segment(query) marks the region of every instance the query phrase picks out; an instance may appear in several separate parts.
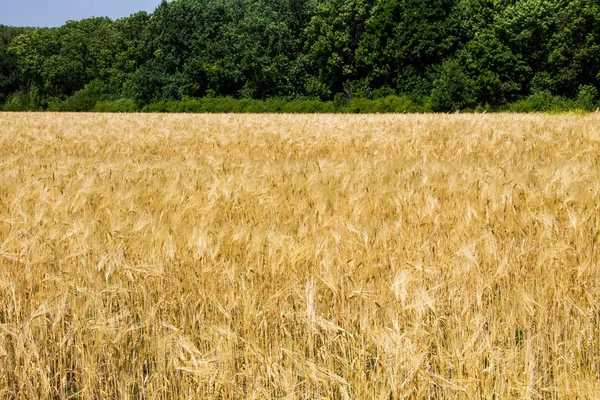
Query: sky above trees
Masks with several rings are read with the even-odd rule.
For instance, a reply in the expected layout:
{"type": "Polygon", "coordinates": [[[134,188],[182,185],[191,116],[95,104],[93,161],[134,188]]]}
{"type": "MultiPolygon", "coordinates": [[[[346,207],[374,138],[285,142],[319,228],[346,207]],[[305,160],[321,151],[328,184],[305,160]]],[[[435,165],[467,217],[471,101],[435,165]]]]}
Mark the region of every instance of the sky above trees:
{"type": "Polygon", "coordinates": [[[151,12],[159,5],[161,0],[22,0],[18,1],[1,1],[0,24],[12,26],[53,27],[62,26],[67,20],[78,20],[94,16],[107,16],[113,19],[126,16],[142,10],[151,12]]]}

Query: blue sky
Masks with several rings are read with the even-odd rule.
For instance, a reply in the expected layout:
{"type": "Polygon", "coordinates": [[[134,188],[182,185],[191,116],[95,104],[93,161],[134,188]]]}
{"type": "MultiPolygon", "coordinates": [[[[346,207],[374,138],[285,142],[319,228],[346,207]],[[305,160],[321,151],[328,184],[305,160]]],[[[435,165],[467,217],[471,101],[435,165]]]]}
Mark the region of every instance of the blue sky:
{"type": "Polygon", "coordinates": [[[95,16],[107,16],[113,19],[129,15],[138,11],[143,10],[151,12],[160,4],[161,0],[0,0],[0,24],[16,26],[56,27],[62,25],[68,20],[75,20],[95,16]]]}

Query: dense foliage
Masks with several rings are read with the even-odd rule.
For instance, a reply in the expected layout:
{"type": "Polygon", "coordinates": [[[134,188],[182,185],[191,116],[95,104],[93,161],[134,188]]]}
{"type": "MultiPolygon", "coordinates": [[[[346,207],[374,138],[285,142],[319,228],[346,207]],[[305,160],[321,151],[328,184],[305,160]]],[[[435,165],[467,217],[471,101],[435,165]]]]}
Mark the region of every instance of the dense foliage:
{"type": "Polygon", "coordinates": [[[162,3],[152,14],[141,12],[119,20],[95,18],[69,22],[58,28],[17,28],[0,26],[0,107],[6,109],[95,110],[186,109],[186,104],[196,104],[194,110],[226,104],[231,109],[278,111],[296,107],[299,112],[312,109],[354,112],[368,111],[455,111],[463,109],[507,109],[524,111],[573,108],[596,109],[600,84],[600,5],[593,0],[176,0],[162,3]],[[404,106],[377,108],[391,101],[404,106]]]}

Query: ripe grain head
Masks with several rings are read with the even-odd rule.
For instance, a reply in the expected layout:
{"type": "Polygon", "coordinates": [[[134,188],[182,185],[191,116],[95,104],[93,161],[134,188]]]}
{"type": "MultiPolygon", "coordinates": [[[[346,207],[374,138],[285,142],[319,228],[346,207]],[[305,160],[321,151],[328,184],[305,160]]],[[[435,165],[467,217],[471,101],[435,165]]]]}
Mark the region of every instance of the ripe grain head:
{"type": "Polygon", "coordinates": [[[406,116],[166,115],[49,114],[0,114],[0,396],[7,398],[480,398],[594,397],[599,391],[600,279],[598,275],[600,122],[599,116],[437,115],[406,116]]]}

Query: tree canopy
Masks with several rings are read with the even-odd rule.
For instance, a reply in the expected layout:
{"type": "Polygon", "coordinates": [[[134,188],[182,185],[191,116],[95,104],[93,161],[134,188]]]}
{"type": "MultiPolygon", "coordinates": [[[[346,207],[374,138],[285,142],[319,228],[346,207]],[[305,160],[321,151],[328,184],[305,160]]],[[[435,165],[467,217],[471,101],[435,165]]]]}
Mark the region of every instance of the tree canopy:
{"type": "Polygon", "coordinates": [[[25,109],[44,109],[67,101],[91,104],[103,100],[129,99],[139,105],[190,98],[289,99],[345,102],[355,99],[376,99],[391,96],[402,96],[426,103],[435,111],[452,111],[480,106],[499,107],[535,96],[552,96],[585,103],[587,107],[595,107],[600,86],[600,6],[595,0],[176,0],[169,2],[163,1],[153,13],[140,12],[123,19],[93,18],[69,22],[58,28],[20,28],[0,26],[0,103],[25,109]]]}

